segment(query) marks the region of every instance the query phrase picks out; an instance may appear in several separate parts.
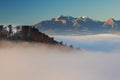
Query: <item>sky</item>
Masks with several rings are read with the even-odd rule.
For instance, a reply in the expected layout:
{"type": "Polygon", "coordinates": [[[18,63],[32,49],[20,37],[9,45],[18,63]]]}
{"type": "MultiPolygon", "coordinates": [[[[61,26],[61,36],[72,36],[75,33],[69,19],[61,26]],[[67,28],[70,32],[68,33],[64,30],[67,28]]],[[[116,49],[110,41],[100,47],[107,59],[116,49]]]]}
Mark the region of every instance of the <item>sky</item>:
{"type": "Polygon", "coordinates": [[[16,24],[14,25],[23,24],[28,24],[32,25],[37,23],[43,20],[50,20],[50,19],[60,15],[71,16],[75,17],[80,16],[87,16],[94,19],[103,21],[108,19],[109,18],[113,17],[114,19],[119,20],[120,18],[120,8],[119,10],[120,4],[120,0],[0,0],[0,24],[6,25],[9,24],[16,24]]]}

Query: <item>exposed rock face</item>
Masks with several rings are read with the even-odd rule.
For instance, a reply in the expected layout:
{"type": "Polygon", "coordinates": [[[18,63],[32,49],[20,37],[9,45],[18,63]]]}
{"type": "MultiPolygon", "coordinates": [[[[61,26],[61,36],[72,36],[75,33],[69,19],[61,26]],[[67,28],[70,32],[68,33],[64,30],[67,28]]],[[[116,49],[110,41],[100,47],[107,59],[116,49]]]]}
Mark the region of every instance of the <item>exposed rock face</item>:
{"type": "Polygon", "coordinates": [[[112,26],[113,29],[116,25],[115,21],[116,22],[113,18],[111,18],[107,20],[104,24],[106,26],[112,26]]]}
{"type": "Polygon", "coordinates": [[[107,33],[120,32],[120,20],[115,20],[112,18],[109,19],[105,21],[101,21],[92,19],[86,16],[80,17],[63,16],[62,16],[59,16],[50,20],[48,20],[42,21],[37,24],[35,24],[35,27],[39,29],[40,31],[48,34],[57,35],[72,35],[76,34],[78,35],[87,34],[94,34],[107,33]]]}

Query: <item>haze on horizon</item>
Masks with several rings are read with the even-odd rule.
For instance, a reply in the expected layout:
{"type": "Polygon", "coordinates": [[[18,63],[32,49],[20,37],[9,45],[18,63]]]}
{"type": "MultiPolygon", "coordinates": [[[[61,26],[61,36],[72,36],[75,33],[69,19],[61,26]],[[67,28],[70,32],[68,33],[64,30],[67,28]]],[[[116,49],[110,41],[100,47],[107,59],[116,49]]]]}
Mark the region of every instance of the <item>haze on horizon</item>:
{"type": "Polygon", "coordinates": [[[120,20],[119,12],[120,14],[119,6],[120,8],[119,2],[120,4],[120,0],[0,0],[0,24],[6,25],[9,24],[35,24],[43,20],[45,20],[53,18],[59,15],[63,15],[76,17],[79,16],[88,16],[95,19],[100,20],[106,20],[111,17],[118,20],[119,18],[120,20]]]}

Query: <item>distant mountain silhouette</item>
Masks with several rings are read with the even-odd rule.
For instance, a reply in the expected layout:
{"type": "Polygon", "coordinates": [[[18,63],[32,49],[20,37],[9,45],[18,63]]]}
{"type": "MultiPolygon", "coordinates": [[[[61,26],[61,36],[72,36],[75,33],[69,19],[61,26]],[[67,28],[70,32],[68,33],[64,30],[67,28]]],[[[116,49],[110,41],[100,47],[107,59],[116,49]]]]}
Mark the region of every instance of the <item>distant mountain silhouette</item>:
{"type": "Polygon", "coordinates": [[[65,34],[63,35],[68,34],[90,34],[105,33],[112,33],[120,31],[120,20],[115,20],[112,18],[111,18],[106,21],[98,21],[90,18],[86,16],[80,17],[75,18],[71,16],[57,16],[57,17],[50,20],[41,21],[40,23],[35,24],[35,27],[39,29],[39,30],[48,34],[65,34]]]}

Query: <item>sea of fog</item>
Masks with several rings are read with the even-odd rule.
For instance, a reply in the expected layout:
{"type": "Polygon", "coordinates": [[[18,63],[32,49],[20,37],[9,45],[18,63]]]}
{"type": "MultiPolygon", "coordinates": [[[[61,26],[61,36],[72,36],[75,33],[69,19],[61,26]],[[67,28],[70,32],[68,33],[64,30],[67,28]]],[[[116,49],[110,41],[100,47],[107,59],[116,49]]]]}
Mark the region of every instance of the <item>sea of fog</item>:
{"type": "Polygon", "coordinates": [[[97,51],[102,52],[109,52],[113,51],[118,50],[120,49],[120,35],[108,34],[100,34],[96,35],[91,35],[77,36],[61,36],[63,35],[59,36],[53,36],[56,38],[54,39],[60,42],[61,42],[62,40],[63,44],[67,45],[71,45],[76,48],[81,48],[83,50],[95,51],[99,52],[97,51]]]}
{"type": "Polygon", "coordinates": [[[80,50],[76,50],[64,49],[60,47],[62,46],[50,46],[45,44],[33,43],[24,42],[20,43],[16,43],[5,41],[1,41],[0,44],[0,80],[120,80],[120,62],[119,64],[120,58],[120,37],[119,35],[105,34],[101,34],[100,35],[96,35],[76,36],[54,36],[56,40],[60,41],[64,41],[62,42],[67,45],[72,45],[77,48],[78,47],[82,49],[80,50]]]}

